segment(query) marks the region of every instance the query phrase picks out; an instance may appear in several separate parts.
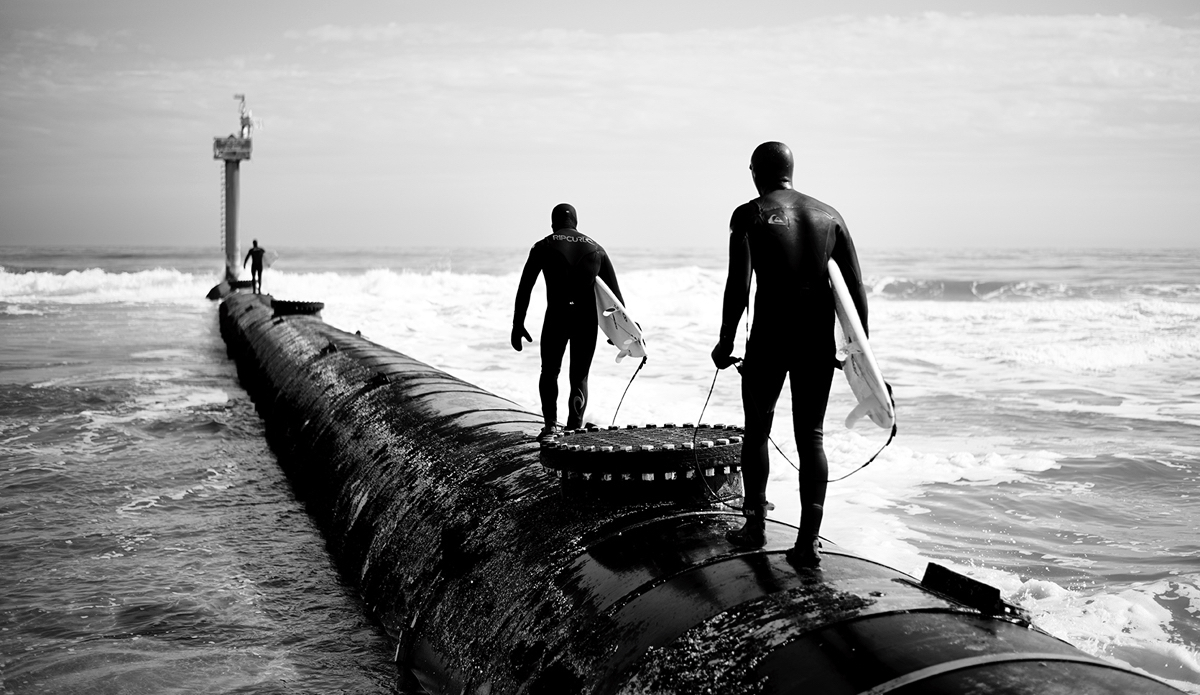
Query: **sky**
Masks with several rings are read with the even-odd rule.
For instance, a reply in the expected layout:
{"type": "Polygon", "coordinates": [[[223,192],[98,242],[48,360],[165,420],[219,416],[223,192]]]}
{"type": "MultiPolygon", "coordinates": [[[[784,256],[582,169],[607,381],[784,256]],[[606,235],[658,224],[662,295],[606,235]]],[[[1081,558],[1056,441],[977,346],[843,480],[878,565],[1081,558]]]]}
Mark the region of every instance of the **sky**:
{"type": "Polygon", "coordinates": [[[236,131],[240,93],[259,121],[252,158],[241,165],[241,236],[269,246],[526,246],[549,231],[549,209],[568,201],[579,209],[580,229],[607,246],[722,247],[731,210],[756,195],[746,166],[760,141],[783,140],[796,154],[795,187],[839,209],[862,247],[1199,247],[1200,207],[1200,2],[1188,1],[959,0],[672,2],[635,1],[390,2],[74,0],[0,0],[0,245],[147,245],[219,247],[222,165],[212,159],[212,138],[236,131]]]}

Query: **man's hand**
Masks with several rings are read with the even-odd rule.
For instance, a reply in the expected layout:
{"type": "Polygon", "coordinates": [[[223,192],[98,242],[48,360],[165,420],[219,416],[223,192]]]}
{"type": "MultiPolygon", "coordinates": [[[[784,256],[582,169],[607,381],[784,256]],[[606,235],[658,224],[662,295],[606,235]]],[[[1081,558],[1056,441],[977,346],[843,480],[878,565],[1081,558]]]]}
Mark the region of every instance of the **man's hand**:
{"type": "Polygon", "coordinates": [[[732,341],[720,341],[712,350],[711,355],[714,365],[721,370],[725,369],[740,360],[732,356],[733,346],[732,341]]]}
{"type": "Polygon", "coordinates": [[[523,347],[521,340],[522,336],[527,342],[532,342],[532,338],[523,325],[513,325],[510,340],[513,349],[519,352],[522,351],[523,347]]]}

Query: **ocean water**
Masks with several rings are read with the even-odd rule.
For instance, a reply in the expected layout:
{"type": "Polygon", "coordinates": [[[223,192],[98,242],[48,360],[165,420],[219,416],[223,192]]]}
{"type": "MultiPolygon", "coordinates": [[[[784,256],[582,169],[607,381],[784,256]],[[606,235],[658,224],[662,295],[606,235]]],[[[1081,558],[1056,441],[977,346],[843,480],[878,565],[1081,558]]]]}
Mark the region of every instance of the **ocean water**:
{"type": "MultiPolygon", "coordinates": [[[[364,617],[355,590],[340,579],[321,537],[279,470],[217,332],[215,305],[202,298],[217,279],[218,251],[206,249],[0,249],[0,692],[153,693],[181,692],[385,693],[397,687],[390,640],[364,617]]],[[[822,536],[852,551],[920,576],[928,560],[947,564],[1000,588],[1042,627],[1084,649],[1200,693],[1200,262],[1199,251],[863,251],[860,259],[871,290],[871,344],[896,397],[899,435],[872,465],[831,486],[822,536]]],[[[368,249],[329,251],[280,247],[280,258],[264,277],[264,290],[280,298],[325,301],[327,322],[399,350],[537,410],[537,344],[517,354],[507,345],[513,298],[526,249],[368,249]]],[[[650,357],[619,409],[618,423],[695,421],[715,375],[708,354],[718,329],[724,251],[610,249],[629,308],[646,330],[650,357]]],[[[865,421],[850,431],[842,423],[854,403],[845,381],[836,376],[825,429],[832,477],[852,472],[884,443],[887,433],[865,421]]],[[[796,522],[798,503],[787,390],[778,411],[770,490],[775,517],[796,522]]],[[[608,425],[636,365],[601,343],[592,369],[590,419],[608,425]]],[[[703,420],[739,424],[738,376],[720,372],[703,420]]],[[[539,282],[527,327],[537,340],[544,303],[539,282]]]]}

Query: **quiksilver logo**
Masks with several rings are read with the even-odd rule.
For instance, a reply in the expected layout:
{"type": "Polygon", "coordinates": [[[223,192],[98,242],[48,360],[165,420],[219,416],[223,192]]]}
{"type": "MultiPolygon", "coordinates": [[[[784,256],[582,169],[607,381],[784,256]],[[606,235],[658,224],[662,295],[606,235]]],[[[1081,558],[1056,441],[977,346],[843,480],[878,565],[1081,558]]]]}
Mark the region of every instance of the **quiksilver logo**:
{"type": "Polygon", "coordinates": [[[769,223],[767,224],[786,225],[787,221],[777,214],[772,214],[767,221],[769,223]]]}

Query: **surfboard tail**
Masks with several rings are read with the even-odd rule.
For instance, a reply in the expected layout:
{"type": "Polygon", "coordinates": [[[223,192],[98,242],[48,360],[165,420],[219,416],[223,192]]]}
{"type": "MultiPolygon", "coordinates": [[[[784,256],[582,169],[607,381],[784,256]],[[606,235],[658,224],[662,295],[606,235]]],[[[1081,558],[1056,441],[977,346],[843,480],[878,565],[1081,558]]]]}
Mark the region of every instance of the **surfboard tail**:
{"type": "Polygon", "coordinates": [[[598,325],[610,344],[614,345],[619,351],[615,362],[620,363],[625,356],[643,357],[645,353],[644,343],[640,325],[629,316],[620,300],[612,293],[601,277],[596,277],[594,283],[594,292],[598,325]]]}

